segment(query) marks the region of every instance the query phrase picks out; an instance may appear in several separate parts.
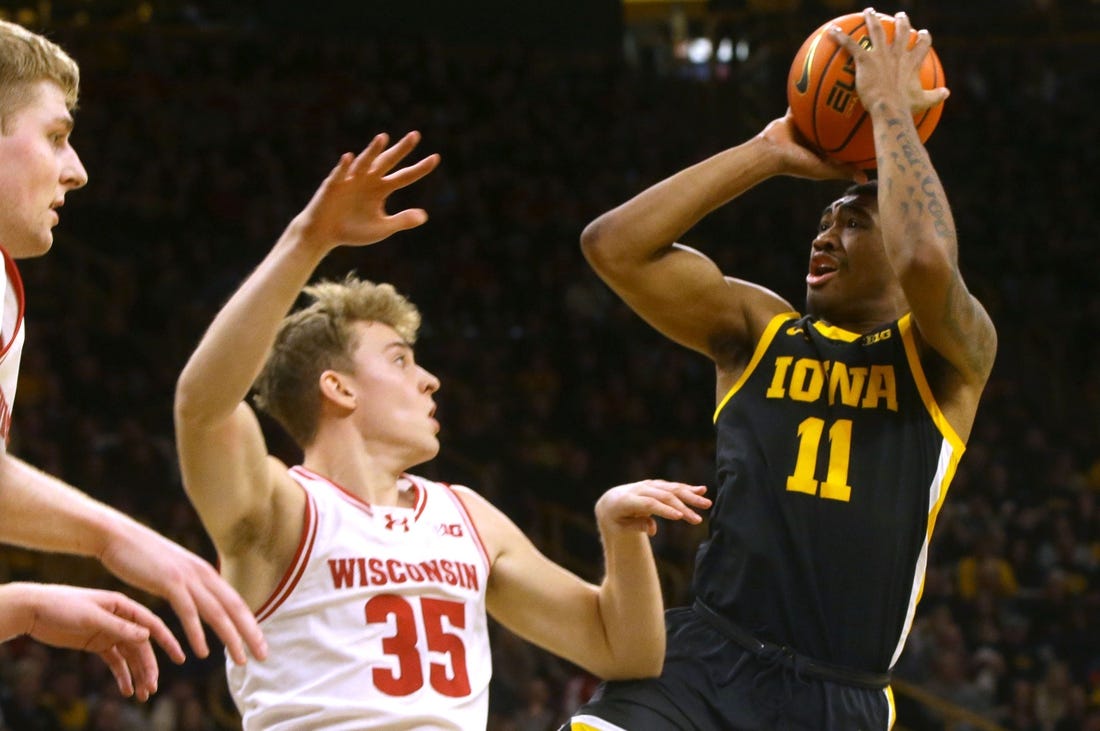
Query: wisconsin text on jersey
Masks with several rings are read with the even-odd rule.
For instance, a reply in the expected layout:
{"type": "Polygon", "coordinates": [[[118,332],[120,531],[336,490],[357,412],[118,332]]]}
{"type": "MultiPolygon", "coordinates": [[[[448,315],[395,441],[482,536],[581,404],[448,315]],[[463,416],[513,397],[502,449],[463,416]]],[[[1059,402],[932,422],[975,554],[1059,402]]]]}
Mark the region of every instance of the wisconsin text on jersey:
{"type": "Polygon", "coordinates": [[[391,558],[383,559],[374,557],[328,558],[328,564],[335,589],[356,587],[410,584],[444,584],[478,591],[480,587],[476,565],[444,559],[434,559],[413,563],[391,558]]]}

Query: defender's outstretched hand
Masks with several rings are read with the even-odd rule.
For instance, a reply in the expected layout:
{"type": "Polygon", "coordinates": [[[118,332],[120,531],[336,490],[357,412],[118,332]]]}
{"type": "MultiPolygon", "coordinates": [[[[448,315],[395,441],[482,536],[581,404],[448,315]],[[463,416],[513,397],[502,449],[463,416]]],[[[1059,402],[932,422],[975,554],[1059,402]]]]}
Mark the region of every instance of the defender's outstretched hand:
{"type": "Polygon", "coordinates": [[[386,214],[385,205],[390,194],[423,178],[437,166],[440,159],[438,154],[431,155],[412,165],[394,169],[420,142],[420,133],[413,131],[388,148],[389,135],[379,133],[357,157],[346,152],[297,218],[308,239],[323,242],[327,247],[368,245],[382,240],[399,231],[413,228],[427,221],[427,212],[420,208],[406,209],[394,214],[386,214]]]}
{"type": "Polygon", "coordinates": [[[875,104],[884,102],[896,104],[915,113],[931,107],[947,98],[949,91],[946,87],[925,90],[921,84],[919,68],[932,45],[932,38],[927,30],[920,30],[912,47],[904,39],[910,38],[912,29],[907,13],[900,12],[895,15],[895,30],[893,40],[888,42],[881,18],[871,7],[863,11],[871,46],[867,49],[837,27],[830,29],[830,37],[853,56],[856,69],[856,90],[864,107],[870,111],[875,104]]]}
{"type": "Polygon", "coordinates": [[[672,520],[683,520],[695,524],[701,523],[702,517],[695,511],[711,507],[711,500],[704,496],[705,486],[651,479],[612,488],[603,494],[596,504],[595,513],[601,528],[633,529],[645,532],[650,536],[655,535],[657,528],[655,516],[672,520]]]}
{"type": "Polygon", "coordinates": [[[12,583],[0,587],[0,641],[21,633],[51,646],[87,651],[98,655],[107,663],[123,696],[135,695],[144,702],[156,691],[159,671],[150,640],[154,641],[173,657],[183,655],[179,644],[163,621],[148,609],[122,594],[115,592],[66,586],[29,583],[12,583]]]}
{"type": "MultiPolygon", "coordinates": [[[[149,529],[138,524],[125,531],[119,531],[100,558],[106,568],[125,582],[168,601],[180,619],[187,638],[196,655],[205,658],[210,654],[202,625],[204,620],[221,639],[234,662],[241,665],[246,661],[245,644],[257,659],[265,659],[267,650],[265,640],[253,614],[241,598],[207,561],[149,529]]],[[[174,649],[165,648],[173,662],[182,663],[186,657],[177,643],[174,649]]]]}

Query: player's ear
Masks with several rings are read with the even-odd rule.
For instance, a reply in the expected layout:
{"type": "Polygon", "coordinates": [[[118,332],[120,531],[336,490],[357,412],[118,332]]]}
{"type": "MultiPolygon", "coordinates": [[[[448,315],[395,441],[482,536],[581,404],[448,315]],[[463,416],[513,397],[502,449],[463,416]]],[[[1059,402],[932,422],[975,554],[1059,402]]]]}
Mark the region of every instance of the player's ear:
{"type": "Polygon", "coordinates": [[[334,370],[329,369],[320,374],[319,383],[323,400],[342,410],[353,410],[356,405],[356,396],[346,375],[334,370]]]}

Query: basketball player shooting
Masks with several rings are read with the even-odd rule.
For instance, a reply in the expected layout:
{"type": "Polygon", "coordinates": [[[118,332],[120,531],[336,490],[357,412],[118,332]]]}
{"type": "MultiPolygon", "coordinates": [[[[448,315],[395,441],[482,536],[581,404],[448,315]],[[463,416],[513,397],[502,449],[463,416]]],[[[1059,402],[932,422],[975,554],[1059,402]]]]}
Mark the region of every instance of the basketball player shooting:
{"type": "Polygon", "coordinates": [[[184,484],[213,540],[226,577],[256,611],[268,642],[270,659],[241,667],[228,663],[229,684],[247,730],[424,728],[466,730],[486,727],[491,668],[486,612],[519,635],[607,679],[659,674],[664,652],[663,605],[649,538],[656,528],[653,516],[701,522],[696,510],[710,506],[702,487],[652,480],[611,488],[597,503],[596,514],[605,553],[606,576],[600,587],[587,583],[545,558],[509,519],[472,490],[422,479],[405,471],[436,456],[439,446],[434,396],[441,382],[416,362],[412,348],[421,317],[414,306],[391,287],[352,278],[307,287],[312,304],[284,319],[320,260],[337,245],[370,245],[427,220],[425,211],[411,208],[389,216],[383,208],[390,193],[420,180],[438,164],[438,155],[398,168],[420,139],[412,132],[390,147],[381,134],[356,158],[346,154],[267,256],[216,317],[179,379],[176,403],[177,438],[184,484]],[[257,402],[280,422],[304,450],[303,464],[290,469],[269,455],[255,415],[245,398],[255,381],[257,402]]]}
{"type": "MultiPolygon", "coordinates": [[[[932,527],[968,438],[996,350],[996,331],[984,308],[967,289],[958,267],[956,231],[944,190],[914,127],[913,112],[943,100],[947,89],[923,90],[915,73],[931,42],[924,31],[912,49],[888,42],[878,17],[865,11],[873,50],[865,49],[842,33],[831,34],[855,58],[857,91],[873,122],[878,181],[853,186],[824,208],[809,246],[805,316],[767,288],[722,274],[710,258],[675,241],[703,217],[774,176],[862,180],[854,170],[826,161],[801,143],[789,113],[746,142],[672,175],[589,224],[582,237],[583,251],[595,270],[640,316],[674,341],[708,356],[716,366],[717,495],[693,580],[694,605],[667,612],[668,646],[663,673],[658,679],[605,684],[571,721],[572,730],[697,729],[718,731],[776,729],[887,730],[896,720],[888,675],[904,647],[918,600],[932,527]]],[[[910,20],[898,13],[896,38],[909,38],[910,20]]]]}

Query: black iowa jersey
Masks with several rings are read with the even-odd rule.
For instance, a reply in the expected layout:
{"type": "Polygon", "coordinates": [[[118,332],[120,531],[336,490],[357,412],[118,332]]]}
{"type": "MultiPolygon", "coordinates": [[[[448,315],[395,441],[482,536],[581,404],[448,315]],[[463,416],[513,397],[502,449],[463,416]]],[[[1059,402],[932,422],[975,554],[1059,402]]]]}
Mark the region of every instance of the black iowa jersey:
{"type": "Polygon", "coordinates": [[[787,645],[801,654],[836,665],[883,673],[896,663],[911,625],[922,587],[931,532],[964,446],[938,409],[920,365],[908,315],[867,335],[853,333],[789,312],[771,321],[743,375],[720,403],[714,416],[717,434],[717,497],[710,513],[710,535],[699,551],[693,586],[696,597],[760,639],[787,645]]]}

